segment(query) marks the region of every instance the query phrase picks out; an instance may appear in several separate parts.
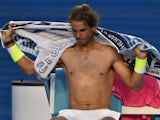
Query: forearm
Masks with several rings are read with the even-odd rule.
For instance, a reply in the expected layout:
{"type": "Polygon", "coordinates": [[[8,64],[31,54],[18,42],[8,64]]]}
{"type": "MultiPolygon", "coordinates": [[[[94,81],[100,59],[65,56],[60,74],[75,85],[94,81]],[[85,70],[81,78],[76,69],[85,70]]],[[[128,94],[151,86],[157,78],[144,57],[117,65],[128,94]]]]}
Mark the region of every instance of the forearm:
{"type": "Polygon", "coordinates": [[[140,59],[136,57],[134,69],[134,71],[133,71],[131,80],[133,83],[133,87],[132,85],[133,88],[131,89],[138,90],[141,88],[143,82],[144,76],[146,70],[147,58],[140,59]]]}
{"type": "Polygon", "coordinates": [[[15,41],[11,40],[8,42],[10,44],[6,44],[4,41],[5,48],[6,47],[10,55],[14,62],[18,64],[19,67],[23,70],[25,74],[30,75],[34,74],[35,73],[34,66],[34,62],[26,56],[14,42],[15,41]]]}
{"type": "Polygon", "coordinates": [[[133,90],[134,89],[140,89],[143,82],[145,71],[146,73],[147,58],[147,51],[140,50],[138,47],[135,47],[134,49],[136,56],[135,62],[134,71],[132,74],[132,80],[134,84],[133,90]]]}
{"type": "MultiPolygon", "coordinates": [[[[113,65],[115,66],[113,66],[115,70],[118,74],[123,82],[129,87],[134,90],[139,90],[141,88],[143,81],[145,71],[142,72],[141,70],[143,69],[143,71],[145,66],[140,66],[143,68],[139,68],[139,65],[138,67],[138,71],[139,69],[141,73],[138,73],[137,69],[135,72],[132,68],[132,71],[131,68],[122,61],[118,61],[120,62],[115,62],[117,63],[113,65]]],[[[137,63],[135,67],[138,65],[137,63]]],[[[145,63],[144,65],[146,65],[145,63]]]]}
{"type": "Polygon", "coordinates": [[[132,76],[130,82],[131,80],[130,84],[130,88],[136,91],[140,89],[141,89],[143,82],[144,78],[144,74],[139,74],[133,71],[132,76]]]}
{"type": "Polygon", "coordinates": [[[26,75],[31,75],[35,74],[34,63],[34,62],[25,55],[20,59],[20,60],[16,62],[18,65],[23,71],[26,75]]]}

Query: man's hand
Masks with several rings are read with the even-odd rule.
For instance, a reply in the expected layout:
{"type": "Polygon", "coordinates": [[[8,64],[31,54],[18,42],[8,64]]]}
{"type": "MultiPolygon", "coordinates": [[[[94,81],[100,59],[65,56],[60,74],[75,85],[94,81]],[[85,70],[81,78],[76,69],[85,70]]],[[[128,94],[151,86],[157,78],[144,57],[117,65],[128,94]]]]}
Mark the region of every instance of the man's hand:
{"type": "Polygon", "coordinates": [[[2,33],[2,40],[4,44],[5,48],[6,46],[7,48],[12,46],[13,44],[14,46],[14,42],[12,38],[15,32],[14,28],[13,30],[12,28],[12,24],[9,24],[8,26],[8,30],[0,32],[2,33]]]}
{"type": "Polygon", "coordinates": [[[12,29],[12,24],[9,24],[8,26],[8,30],[4,31],[2,31],[2,38],[3,42],[7,42],[11,40],[12,40],[13,34],[14,36],[15,31],[16,30],[12,29]]]}
{"type": "Polygon", "coordinates": [[[136,57],[138,57],[140,59],[145,59],[147,56],[147,52],[139,49],[140,48],[136,47],[133,49],[136,55],[136,57]]]}

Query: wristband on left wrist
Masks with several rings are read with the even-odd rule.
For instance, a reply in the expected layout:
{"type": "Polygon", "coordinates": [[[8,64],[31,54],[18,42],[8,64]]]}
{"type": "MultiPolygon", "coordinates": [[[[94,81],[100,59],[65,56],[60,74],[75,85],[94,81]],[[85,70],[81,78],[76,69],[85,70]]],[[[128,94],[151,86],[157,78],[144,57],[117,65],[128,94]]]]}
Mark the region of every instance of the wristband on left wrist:
{"type": "Polygon", "coordinates": [[[144,74],[146,69],[147,59],[147,58],[144,59],[140,59],[136,57],[134,69],[135,72],[140,74],[144,74]]]}

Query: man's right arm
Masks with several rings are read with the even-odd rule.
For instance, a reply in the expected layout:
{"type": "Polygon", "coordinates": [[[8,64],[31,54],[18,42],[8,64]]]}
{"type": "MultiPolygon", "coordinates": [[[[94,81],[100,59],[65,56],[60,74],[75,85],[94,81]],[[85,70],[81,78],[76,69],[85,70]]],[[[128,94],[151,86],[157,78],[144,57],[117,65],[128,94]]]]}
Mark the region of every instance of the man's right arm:
{"type": "Polygon", "coordinates": [[[30,75],[31,75],[35,73],[34,66],[34,61],[33,61],[26,56],[19,48],[12,39],[13,36],[15,32],[16,31],[12,29],[12,25],[11,24],[8,26],[8,30],[6,31],[2,31],[2,38],[4,45],[7,49],[10,55],[14,62],[16,62],[20,68],[24,71],[25,74],[30,75]]]}
{"type": "Polygon", "coordinates": [[[140,60],[138,61],[136,61],[136,63],[140,61],[143,61],[142,62],[135,65],[135,68],[138,67],[138,70],[131,70],[125,63],[120,55],[115,52],[113,66],[114,69],[118,74],[121,78],[124,83],[129,87],[134,90],[138,90],[141,89],[141,88],[143,81],[145,71],[146,61],[147,63],[146,55],[147,57],[147,52],[145,51],[141,51],[139,48],[135,47],[134,50],[136,54],[136,57],[140,60]],[[139,64],[143,64],[141,65],[139,67],[139,64]],[[145,70],[142,70],[143,69],[145,70]]]}

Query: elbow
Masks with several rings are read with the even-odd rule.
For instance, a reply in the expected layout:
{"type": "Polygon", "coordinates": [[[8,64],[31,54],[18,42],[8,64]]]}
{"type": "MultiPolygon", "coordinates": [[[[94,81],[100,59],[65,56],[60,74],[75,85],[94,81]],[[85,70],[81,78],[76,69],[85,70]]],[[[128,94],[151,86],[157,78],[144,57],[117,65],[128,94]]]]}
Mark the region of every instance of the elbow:
{"type": "Polygon", "coordinates": [[[35,70],[32,68],[31,69],[27,69],[23,70],[25,74],[29,76],[35,74],[35,70]]]}
{"type": "Polygon", "coordinates": [[[24,74],[28,75],[32,75],[35,74],[34,63],[31,62],[27,64],[25,63],[26,64],[22,63],[24,64],[20,63],[22,64],[18,64],[21,69],[24,73],[24,74]]]}
{"type": "Polygon", "coordinates": [[[140,87],[139,87],[130,88],[134,91],[138,91],[142,88],[140,87]]]}
{"type": "Polygon", "coordinates": [[[138,90],[142,89],[143,81],[144,79],[140,77],[136,77],[136,78],[130,80],[130,85],[131,89],[135,91],[140,91],[138,90]]]}
{"type": "Polygon", "coordinates": [[[25,71],[24,73],[29,76],[34,74],[36,72],[29,71],[25,71]]]}
{"type": "Polygon", "coordinates": [[[130,86],[131,89],[135,91],[139,91],[142,87],[142,85],[141,84],[138,84],[130,86]]]}

